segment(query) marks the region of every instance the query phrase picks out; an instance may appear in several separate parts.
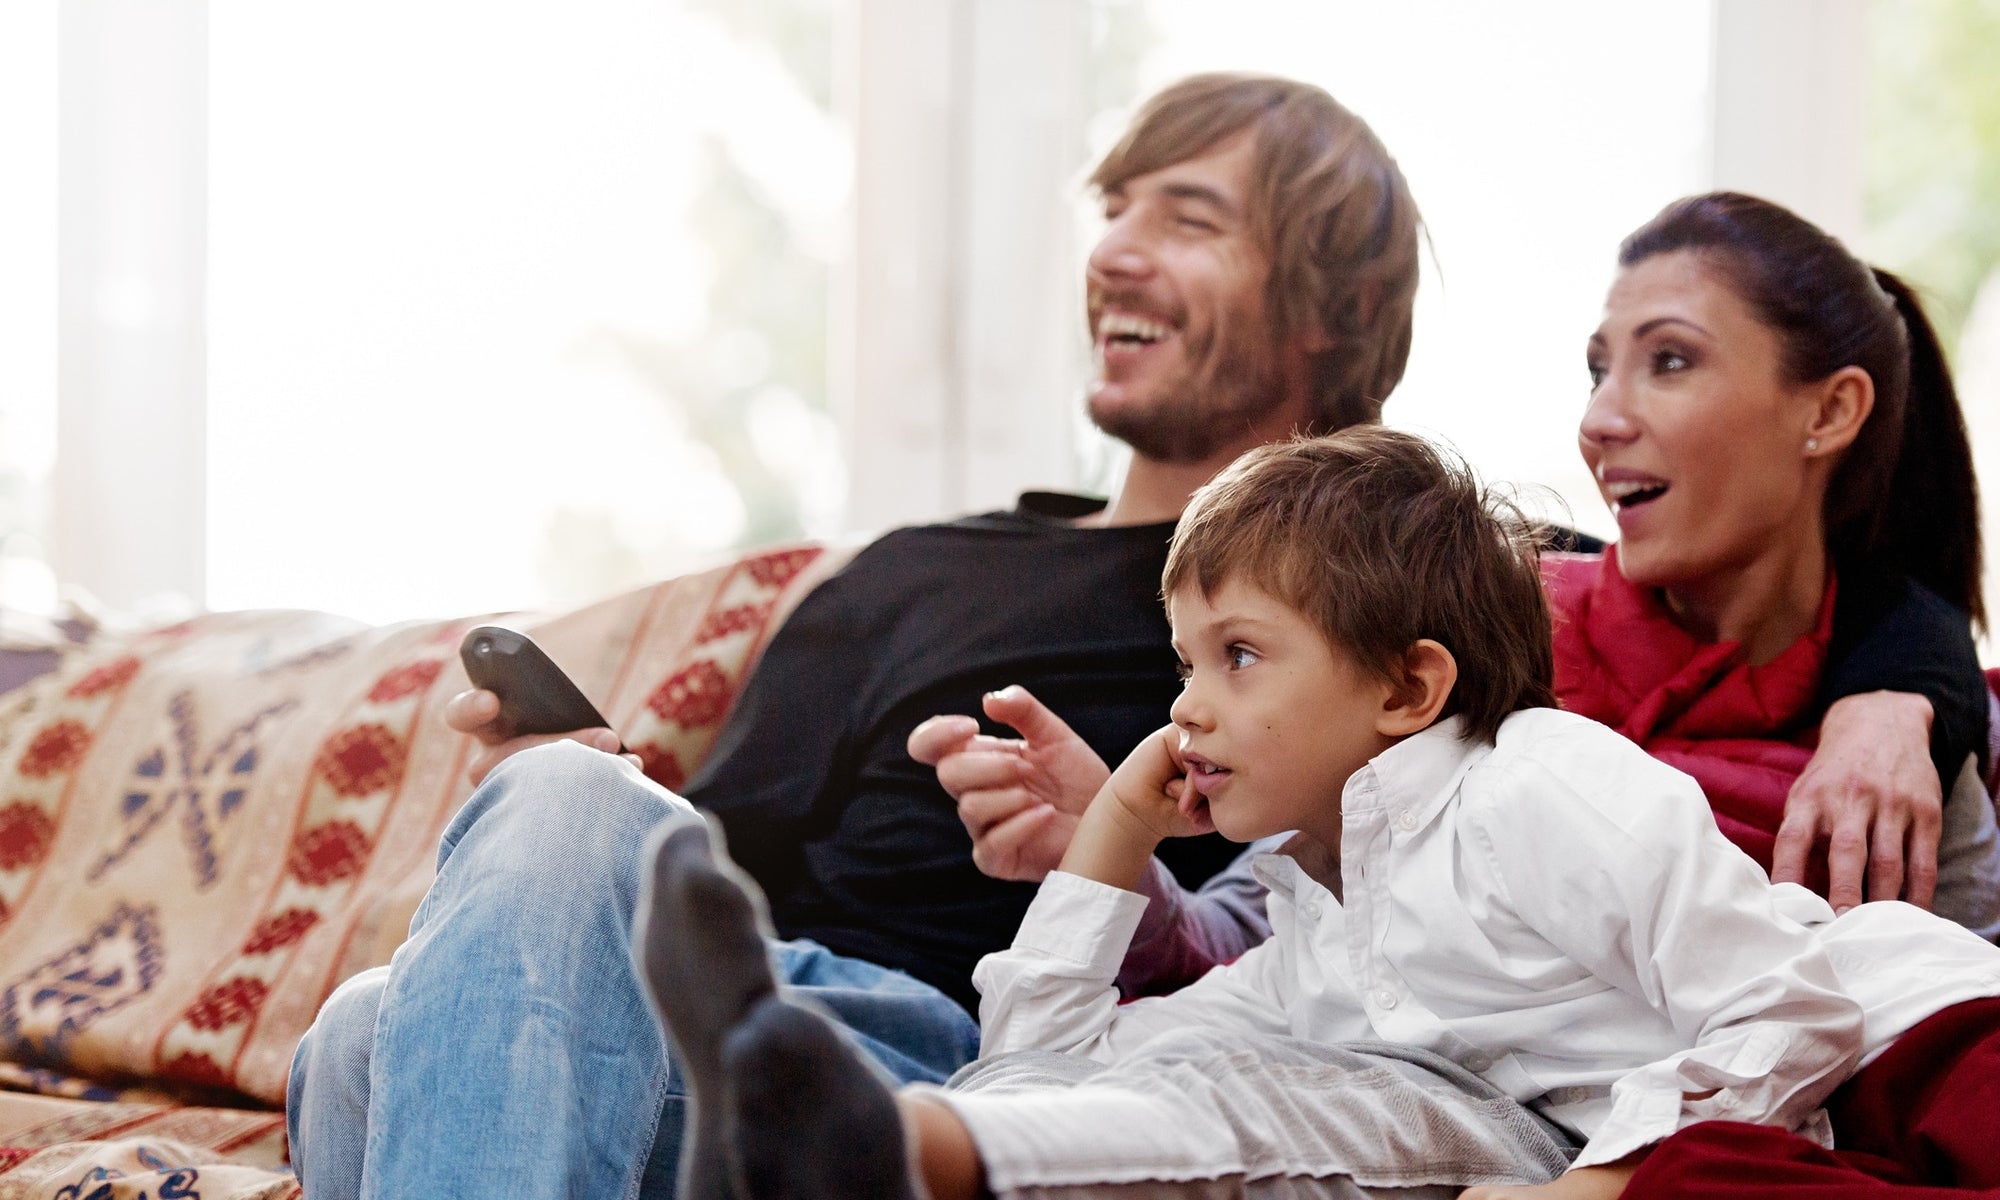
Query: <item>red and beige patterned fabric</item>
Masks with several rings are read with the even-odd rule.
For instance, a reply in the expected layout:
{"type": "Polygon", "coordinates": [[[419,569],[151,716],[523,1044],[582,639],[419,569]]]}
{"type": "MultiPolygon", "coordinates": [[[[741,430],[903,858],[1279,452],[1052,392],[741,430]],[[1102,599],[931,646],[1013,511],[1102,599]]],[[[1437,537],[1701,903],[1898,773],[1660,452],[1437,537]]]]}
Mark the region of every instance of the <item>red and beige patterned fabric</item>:
{"type": "Polygon", "coordinates": [[[291,1173],[285,1169],[285,1126],[282,1112],[185,1106],[162,1102],[86,1101],[25,1094],[0,1094],[0,1124],[13,1144],[0,1149],[0,1200],[181,1196],[208,1198],[295,1200],[301,1193],[291,1173]]]}
{"type": "MultiPolygon", "coordinates": [[[[68,1184],[164,1170],[146,1186],[161,1195],[284,1195],[269,1178],[224,1179],[215,1163],[282,1164],[280,1107],[292,1050],[323,999],[345,977],[389,959],[431,877],[437,835],[470,790],[463,773],[470,743],[442,724],[443,701],[466,685],[455,652],[463,631],[483,618],[371,628],[312,612],[218,613],[92,651],[0,702],[0,1061],[0,1164],[0,1196],[54,1194],[68,1184]],[[196,1190],[166,1190],[168,1174],[200,1167],[196,1190]],[[263,1110],[163,1106],[176,1102],[263,1106],[263,1110]]],[[[657,780],[677,787],[700,761],[767,631],[846,555],[807,545],[767,552],[553,618],[507,621],[531,633],[605,711],[657,780]]]]}

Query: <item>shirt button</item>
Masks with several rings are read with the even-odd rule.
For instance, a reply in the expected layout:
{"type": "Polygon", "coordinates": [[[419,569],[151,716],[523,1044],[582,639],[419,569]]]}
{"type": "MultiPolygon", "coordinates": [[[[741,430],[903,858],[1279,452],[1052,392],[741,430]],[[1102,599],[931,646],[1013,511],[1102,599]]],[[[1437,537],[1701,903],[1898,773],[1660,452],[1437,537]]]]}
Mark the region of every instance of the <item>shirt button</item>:
{"type": "Polygon", "coordinates": [[[1403,831],[1411,831],[1417,829],[1418,821],[1416,814],[1407,809],[1399,812],[1396,818],[1396,823],[1403,831]]]}
{"type": "Polygon", "coordinates": [[[1311,920],[1318,920],[1322,913],[1321,905],[1316,901],[1309,901],[1304,907],[1304,915],[1311,920]]]}
{"type": "Polygon", "coordinates": [[[1384,1010],[1393,1009],[1397,1003],[1397,998],[1394,993],[1386,989],[1382,989],[1375,992],[1373,998],[1375,1004],[1384,1010]]]}
{"type": "Polygon", "coordinates": [[[1463,1065],[1466,1069],[1475,1073],[1480,1073],[1489,1069],[1492,1065],[1492,1060],[1486,1054],[1474,1052],[1465,1059],[1463,1065]]]}

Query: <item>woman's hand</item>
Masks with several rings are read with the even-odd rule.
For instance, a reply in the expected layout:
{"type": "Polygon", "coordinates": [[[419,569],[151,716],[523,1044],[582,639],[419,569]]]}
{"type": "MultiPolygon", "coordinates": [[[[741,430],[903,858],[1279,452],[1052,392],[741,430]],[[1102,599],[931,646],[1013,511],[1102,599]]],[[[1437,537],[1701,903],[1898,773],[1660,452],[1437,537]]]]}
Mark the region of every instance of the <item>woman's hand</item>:
{"type": "Polygon", "coordinates": [[[982,872],[995,878],[1038,882],[1059,865],[1074,836],[1081,816],[1110,774],[1102,759],[1063,721],[1022,687],[1012,686],[985,696],[983,706],[987,716],[1022,733],[1020,740],[980,735],[977,720],[963,715],[935,716],[919,725],[908,738],[908,750],[914,760],[936,767],[940,785],[955,799],[961,821],[974,840],[973,860],[982,872]]]}
{"type": "Polygon", "coordinates": [[[1929,750],[1933,709],[1925,696],[1881,691],[1845,697],[1829,707],[1821,725],[1819,747],[1790,792],[1774,848],[1772,878],[1779,882],[1803,882],[1809,854],[1818,838],[1826,837],[1830,885],[1827,899],[1838,914],[1865,901],[1900,898],[1929,909],[1935,891],[1942,822],[1942,789],[1929,750]]]}

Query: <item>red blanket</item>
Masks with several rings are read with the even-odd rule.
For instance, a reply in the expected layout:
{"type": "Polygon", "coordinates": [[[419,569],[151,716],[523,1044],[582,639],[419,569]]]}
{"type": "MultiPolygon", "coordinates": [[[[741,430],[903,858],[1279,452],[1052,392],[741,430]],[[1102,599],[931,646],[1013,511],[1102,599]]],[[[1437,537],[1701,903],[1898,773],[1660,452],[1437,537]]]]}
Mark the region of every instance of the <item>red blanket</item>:
{"type": "MultiPolygon", "coordinates": [[[[1834,587],[1829,585],[1815,627],[1768,664],[1748,666],[1739,644],[1703,642],[1676,625],[1658,595],[1628,583],[1616,568],[1616,547],[1602,555],[1544,555],[1543,575],[1554,618],[1555,687],[1563,707],[1608,724],[1659,759],[1695,777],[1706,793],[1721,831],[1768,870],[1787,794],[1810,758],[1817,741],[1817,691],[1825,662],[1834,604],[1834,587]]],[[[1809,885],[1824,891],[1824,860],[1817,855],[1809,870],[1809,885]]]]}

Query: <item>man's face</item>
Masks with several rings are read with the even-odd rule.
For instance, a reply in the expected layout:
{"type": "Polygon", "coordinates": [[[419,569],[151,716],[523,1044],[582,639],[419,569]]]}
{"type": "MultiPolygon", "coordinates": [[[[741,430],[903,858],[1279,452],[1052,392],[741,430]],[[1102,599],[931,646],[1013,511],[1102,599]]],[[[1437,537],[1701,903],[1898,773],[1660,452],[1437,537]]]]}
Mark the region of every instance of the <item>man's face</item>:
{"type": "Polygon", "coordinates": [[[1304,356],[1273,325],[1264,299],[1271,264],[1251,225],[1250,184],[1255,135],[1247,130],[1181,162],[1130,179],[1105,193],[1106,230],[1087,261],[1087,310],[1097,369],[1087,403],[1092,421],[1144,457],[1172,463],[1196,463],[1286,435],[1307,422],[1304,356]]]}

